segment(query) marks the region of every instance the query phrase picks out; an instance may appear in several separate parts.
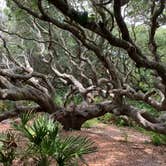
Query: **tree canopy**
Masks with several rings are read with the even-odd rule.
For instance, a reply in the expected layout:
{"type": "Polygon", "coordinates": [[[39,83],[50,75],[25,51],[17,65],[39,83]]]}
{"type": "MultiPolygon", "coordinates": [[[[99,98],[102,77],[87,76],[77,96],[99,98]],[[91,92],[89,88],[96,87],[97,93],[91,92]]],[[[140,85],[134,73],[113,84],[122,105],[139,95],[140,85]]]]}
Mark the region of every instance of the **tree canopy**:
{"type": "Polygon", "coordinates": [[[89,119],[103,115],[108,112],[112,113],[118,116],[123,115],[131,118],[146,129],[166,134],[166,120],[164,111],[166,111],[166,59],[165,55],[166,49],[165,45],[166,41],[165,37],[166,33],[165,24],[166,12],[164,0],[132,0],[79,0],[75,1],[71,0],[34,0],[30,1],[26,0],[11,0],[7,1],[7,6],[4,11],[6,16],[0,26],[1,51],[0,62],[0,100],[10,100],[15,101],[15,105],[13,109],[0,115],[0,121],[17,115],[21,112],[31,110],[35,112],[42,111],[50,113],[57,120],[62,123],[65,129],[80,129],[82,124],[89,119]],[[144,103],[143,109],[139,103],[144,103]]]}

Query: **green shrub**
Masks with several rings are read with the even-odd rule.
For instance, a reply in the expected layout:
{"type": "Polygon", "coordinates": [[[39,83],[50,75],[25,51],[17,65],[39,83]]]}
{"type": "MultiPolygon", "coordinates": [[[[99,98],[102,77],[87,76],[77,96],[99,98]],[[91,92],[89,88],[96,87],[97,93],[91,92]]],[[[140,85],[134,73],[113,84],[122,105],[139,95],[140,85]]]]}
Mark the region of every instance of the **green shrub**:
{"type": "Polygon", "coordinates": [[[63,100],[62,96],[58,95],[56,95],[54,99],[55,103],[59,106],[62,106],[63,104],[63,100]]]}
{"type": "Polygon", "coordinates": [[[106,114],[98,118],[98,120],[102,122],[103,123],[108,124],[112,122],[112,119],[113,115],[109,113],[106,113],[106,114]]]}
{"type": "Polygon", "coordinates": [[[116,123],[117,126],[126,126],[125,122],[122,118],[118,117],[120,118],[117,118],[116,123]]]}
{"type": "Polygon", "coordinates": [[[87,120],[82,126],[82,128],[88,128],[95,127],[99,122],[100,121],[96,118],[93,119],[89,120],[87,120]]]}
{"type": "Polygon", "coordinates": [[[63,165],[68,165],[72,163],[77,163],[78,158],[84,161],[82,155],[92,153],[96,151],[96,147],[95,147],[93,142],[89,139],[87,137],[75,136],[64,137],[60,136],[60,126],[58,122],[54,122],[54,120],[49,118],[50,117],[46,114],[44,115],[40,115],[36,118],[32,119],[33,117],[34,116],[30,113],[26,113],[28,114],[23,114],[20,116],[21,120],[19,124],[14,124],[15,129],[22,133],[23,136],[28,140],[28,144],[26,149],[23,151],[28,155],[25,155],[30,157],[28,158],[33,158],[37,163],[37,165],[42,165],[46,166],[50,164],[51,161],[55,161],[59,166],[63,165]]]}
{"type": "Polygon", "coordinates": [[[166,145],[166,135],[160,134],[150,131],[148,131],[138,125],[137,124],[134,128],[140,132],[141,132],[149,136],[150,136],[151,142],[153,144],[157,146],[164,145],[166,145]]]}
{"type": "Polygon", "coordinates": [[[166,135],[159,134],[155,133],[151,133],[153,134],[150,134],[151,141],[154,145],[158,146],[162,145],[166,145],[166,135]]]}

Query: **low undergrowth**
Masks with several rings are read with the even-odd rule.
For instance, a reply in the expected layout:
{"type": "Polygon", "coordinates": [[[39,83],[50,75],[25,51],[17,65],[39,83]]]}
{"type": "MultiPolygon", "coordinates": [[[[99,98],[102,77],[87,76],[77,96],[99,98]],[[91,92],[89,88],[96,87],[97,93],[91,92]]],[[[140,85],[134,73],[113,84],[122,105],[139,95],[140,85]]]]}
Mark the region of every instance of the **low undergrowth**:
{"type": "Polygon", "coordinates": [[[48,166],[52,163],[58,166],[73,165],[77,165],[78,161],[86,162],[82,155],[92,153],[96,151],[96,147],[92,141],[89,138],[80,136],[62,136],[60,124],[58,122],[54,122],[52,118],[51,120],[48,115],[44,114],[45,115],[39,115],[34,118],[34,115],[30,113],[20,115],[21,121],[18,123],[13,123],[13,130],[8,131],[7,133],[1,134],[0,145],[0,161],[4,166],[8,166],[12,165],[14,159],[20,160],[24,163],[27,164],[30,158],[34,165],[43,166],[48,166]],[[24,146],[19,144],[24,140],[24,146]],[[19,139],[16,137],[19,136],[19,139]]]}

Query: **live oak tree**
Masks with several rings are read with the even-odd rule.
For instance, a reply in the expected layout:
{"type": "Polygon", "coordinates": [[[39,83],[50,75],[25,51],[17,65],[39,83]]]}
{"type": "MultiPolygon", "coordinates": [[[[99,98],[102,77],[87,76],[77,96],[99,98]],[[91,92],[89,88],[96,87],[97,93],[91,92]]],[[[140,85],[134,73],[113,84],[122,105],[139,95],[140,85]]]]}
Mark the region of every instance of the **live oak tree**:
{"type": "Polygon", "coordinates": [[[160,133],[166,134],[166,120],[163,113],[160,117],[153,116],[146,110],[132,105],[130,101],[140,101],[148,105],[158,113],[166,111],[166,67],[164,53],[164,47],[160,48],[161,41],[157,41],[158,37],[157,35],[159,27],[164,26],[165,10],[165,0],[159,0],[146,1],[138,0],[129,1],[115,0],[114,1],[104,0],[97,1],[91,0],[78,1],[56,0],[34,0],[30,2],[26,0],[21,1],[17,0],[12,0],[7,3],[9,8],[8,17],[8,23],[4,23],[0,29],[1,33],[0,36],[3,47],[1,52],[0,81],[0,100],[11,100],[17,102],[13,111],[6,112],[0,116],[0,121],[12,117],[16,116],[21,112],[30,110],[36,112],[42,111],[50,113],[55,119],[62,123],[65,129],[80,129],[82,125],[86,120],[101,116],[108,112],[112,113],[118,116],[123,115],[130,117],[145,128],[160,133]],[[59,89],[63,94],[63,103],[59,106],[54,100],[58,94],[59,89]],[[73,97],[79,95],[81,98],[81,104],[72,103],[73,97]],[[24,101],[30,101],[34,103],[30,106],[24,101]]]}

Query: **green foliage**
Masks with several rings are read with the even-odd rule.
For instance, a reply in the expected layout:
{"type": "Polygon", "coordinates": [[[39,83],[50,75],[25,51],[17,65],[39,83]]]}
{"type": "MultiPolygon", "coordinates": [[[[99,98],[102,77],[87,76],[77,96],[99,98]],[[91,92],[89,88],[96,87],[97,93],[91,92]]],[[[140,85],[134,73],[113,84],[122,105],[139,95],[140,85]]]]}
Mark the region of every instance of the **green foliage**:
{"type": "Polygon", "coordinates": [[[155,146],[166,145],[166,135],[160,134],[150,131],[148,131],[141,127],[137,125],[135,125],[134,128],[139,131],[149,136],[151,140],[152,144],[157,145],[155,146]]]}
{"type": "Polygon", "coordinates": [[[34,158],[37,162],[38,165],[42,165],[46,166],[49,165],[52,160],[55,160],[57,163],[57,165],[67,165],[75,162],[79,159],[83,160],[82,155],[92,153],[96,151],[96,147],[95,147],[93,142],[89,139],[87,137],[75,136],[64,137],[60,136],[60,125],[52,119],[51,120],[47,114],[43,115],[40,115],[36,118],[32,119],[33,115],[30,113],[26,113],[28,114],[23,114],[20,116],[21,120],[20,124],[14,124],[14,126],[18,131],[22,133],[25,138],[28,139],[28,147],[25,151],[27,154],[27,156],[34,158]]]}
{"type": "Polygon", "coordinates": [[[29,120],[30,121],[33,117],[35,115],[30,112],[26,112],[28,113],[24,113],[20,114],[21,124],[23,126],[25,126],[29,120]]]}
{"type": "Polygon", "coordinates": [[[106,114],[100,117],[91,119],[86,121],[82,126],[84,128],[89,128],[94,127],[98,124],[100,123],[109,124],[114,124],[120,127],[121,126],[130,126],[133,124],[130,124],[130,121],[128,122],[123,119],[125,118],[119,117],[118,117],[110,113],[106,113],[106,114]]]}
{"type": "Polygon", "coordinates": [[[6,109],[6,106],[4,102],[2,101],[0,101],[0,112],[3,111],[7,110],[6,109]]]}
{"type": "Polygon", "coordinates": [[[10,101],[0,101],[0,112],[2,112],[7,111],[12,109],[14,105],[14,103],[10,101]]]}
{"type": "Polygon", "coordinates": [[[120,117],[116,117],[115,125],[116,124],[118,126],[128,126],[128,124],[124,121],[125,120],[120,117]]]}
{"type": "MultiPolygon", "coordinates": [[[[62,106],[64,103],[64,101],[65,91],[58,91],[60,92],[56,93],[56,95],[54,99],[54,101],[58,106],[62,106]]],[[[67,103],[67,105],[71,103],[78,105],[79,104],[83,101],[82,96],[79,94],[77,94],[73,96],[68,98],[67,103]]]]}
{"type": "Polygon", "coordinates": [[[3,163],[4,166],[11,166],[13,161],[16,157],[16,151],[17,145],[15,141],[15,137],[14,133],[13,133],[9,131],[7,133],[3,135],[3,136],[0,140],[0,163],[3,163]]]}
{"type": "Polygon", "coordinates": [[[81,126],[84,128],[89,128],[94,127],[99,123],[101,122],[96,118],[93,119],[89,120],[88,120],[81,126]]]}
{"type": "Polygon", "coordinates": [[[98,118],[99,121],[106,124],[114,124],[120,127],[121,126],[129,126],[132,124],[128,124],[127,119],[125,122],[124,118],[123,118],[120,116],[116,116],[112,114],[108,113],[106,113],[106,114],[98,118]]]}
{"type": "Polygon", "coordinates": [[[147,104],[141,101],[135,101],[129,100],[127,101],[130,105],[131,104],[136,107],[138,108],[147,110],[151,115],[158,116],[159,114],[159,112],[154,109],[154,108],[147,104]]]}
{"type": "Polygon", "coordinates": [[[100,103],[99,102],[103,101],[103,98],[100,96],[96,96],[94,99],[95,104],[96,103],[100,103]]]}
{"type": "Polygon", "coordinates": [[[152,132],[154,133],[150,134],[150,137],[153,144],[157,146],[164,145],[166,145],[166,135],[159,134],[152,132]]]}
{"type": "Polygon", "coordinates": [[[76,95],[74,96],[72,102],[73,100],[74,104],[78,105],[79,104],[83,101],[82,98],[82,96],[78,94],[79,95],[76,95]]]}
{"type": "Polygon", "coordinates": [[[89,15],[88,13],[88,20],[89,22],[93,22],[97,20],[95,19],[97,19],[95,14],[94,13],[90,13],[89,15]]]}
{"type": "Polygon", "coordinates": [[[143,51],[147,52],[148,47],[147,49],[148,38],[148,34],[147,27],[140,25],[135,28],[136,40],[137,38],[136,42],[141,48],[143,51]]]}
{"type": "Polygon", "coordinates": [[[162,36],[166,36],[166,29],[164,28],[159,28],[156,32],[156,40],[158,47],[159,45],[158,50],[159,54],[162,56],[161,58],[163,62],[166,62],[166,57],[164,56],[166,51],[166,45],[165,47],[166,43],[166,38],[162,36]]]}
{"type": "MultiPolygon", "coordinates": [[[[48,23],[45,23],[37,19],[33,20],[24,10],[19,9],[12,1],[7,0],[9,8],[7,8],[5,12],[9,17],[8,25],[12,19],[11,30],[9,25],[6,29],[10,32],[15,32],[25,37],[43,40],[46,41],[50,40],[50,33],[46,33],[49,29],[51,32],[51,38],[55,40],[58,44],[55,46],[54,44],[51,46],[56,48],[56,56],[54,56],[55,66],[62,72],[73,74],[85,87],[89,86],[86,79],[86,82],[81,78],[77,68],[71,62],[67,53],[67,49],[73,57],[73,61],[80,66],[80,57],[77,56],[79,52],[83,54],[85,48],[75,40],[75,38],[69,33],[67,31],[61,30],[51,24],[51,28],[48,27],[48,23]],[[37,23],[38,28],[33,27],[33,21],[37,23]],[[65,46],[66,50],[57,45],[61,44],[65,46]],[[38,29],[40,30],[41,38],[39,34],[38,29]],[[79,44],[81,48],[79,51],[79,44]]],[[[131,22],[127,25],[133,38],[136,37],[136,44],[141,50],[143,54],[147,56],[147,58],[151,60],[153,58],[149,50],[148,44],[149,36],[149,29],[146,25],[136,25],[144,22],[150,23],[147,19],[150,15],[150,1],[138,0],[130,1],[126,11],[127,17],[131,22]],[[132,28],[132,23],[136,23],[134,30],[132,28]]],[[[32,50],[31,54],[37,57],[35,60],[34,71],[39,71],[50,76],[48,78],[54,77],[50,70],[42,64],[37,62],[38,56],[41,52],[40,49],[41,45],[38,42],[22,40],[13,36],[8,39],[11,44],[9,48],[13,56],[21,55],[24,53],[29,54],[29,50],[32,50]]],[[[48,138],[47,126],[44,126],[43,121],[47,122],[48,119],[39,119],[30,127],[28,123],[31,118],[25,116],[21,118],[21,125],[16,127],[20,131],[34,144],[41,145],[43,138],[48,138]]],[[[122,73],[122,77],[135,66],[134,62],[131,63],[131,61],[124,50],[120,49],[114,48],[103,41],[104,45],[101,45],[103,55],[109,55],[113,63],[117,65],[117,70],[122,73]]],[[[129,84],[131,78],[131,85],[137,85],[143,91],[151,90],[153,87],[153,78],[151,70],[147,70],[140,68],[139,71],[132,70],[131,77],[129,74],[129,84]]],[[[108,78],[108,74],[102,64],[92,51],[88,48],[83,57],[87,58],[96,69],[97,78],[108,78]]],[[[92,14],[88,14],[87,12],[77,12],[73,13],[73,18],[82,25],[84,25],[92,21],[96,21],[96,23],[100,21],[101,17],[97,17],[97,12],[93,10],[92,14]]],[[[158,28],[155,34],[155,38],[158,46],[158,52],[162,57],[162,62],[166,62],[165,49],[166,38],[162,37],[166,35],[165,28],[158,28]]],[[[57,105],[62,106],[64,101],[63,97],[68,88],[65,84],[64,87],[61,82],[57,83],[58,78],[55,82],[56,94],[54,100],[57,105]]],[[[110,114],[107,114],[98,119],[104,123],[110,123],[110,121],[120,126],[128,125],[121,117],[116,118],[110,114]]],[[[46,13],[57,20],[61,19],[62,22],[67,20],[60,14],[56,13],[56,9],[50,10],[51,5],[46,0],[42,3],[46,13]]],[[[157,116],[158,115],[157,111],[148,105],[142,102],[132,101],[126,101],[140,109],[145,109],[153,115],[157,116]]],[[[37,0],[23,0],[22,4],[39,14],[40,14],[38,9],[37,0]]],[[[96,38],[95,34],[85,30],[86,36],[94,42],[99,46],[101,37],[96,38]]],[[[81,95],[74,95],[74,97],[68,98],[67,104],[73,103],[78,105],[82,100],[81,95]]],[[[83,68],[81,64],[81,67],[84,74],[93,80],[93,73],[90,69],[88,63],[83,68]]],[[[92,120],[85,122],[84,127],[89,127],[94,126],[98,123],[97,120],[92,120]]],[[[0,111],[8,110],[8,104],[0,104],[0,111]]],[[[113,31],[112,30],[113,35],[120,37],[119,30],[115,27],[113,31]]],[[[45,49],[44,54],[46,58],[49,51],[47,51],[48,43],[45,41],[45,49]]],[[[95,103],[103,101],[103,97],[95,97],[95,103]]],[[[87,4],[88,11],[90,13],[91,8],[87,4]]],[[[50,51],[54,52],[54,48],[50,51]]],[[[106,14],[106,21],[108,18],[106,14]]],[[[101,86],[105,87],[105,84],[101,86]]]]}
{"type": "Polygon", "coordinates": [[[108,113],[106,113],[106,114],[98,118],[98,120],[102,122],[103,123],[107,124],[113,122],[111,121],[112,119],[112,114],[108,113]]]}
{"type": "Polygon", "coordinates": [[[13,148],[8,149],[4,148],[2,149],[0,149],[0,163],[3,163],[4,166],[11,166],[12,162],[15,158],[15,152],[13,148]]]}
{"type": "Polygon", "coordinates": [[[62,106],[63,104],[63,99],[60,95],[56,95],[54,99],[55,103],[59,106],[62,106]]]}
{"type": "Polygon", "coordinates": [[[86,137],[78,136],[69,136],[68,138],[62,139],[58,141],[54,144],[53,145],[55,150],[53,155],[59,165],[67,165],[73,163],[75,163],[76,159],[80,158],[81,159],[82,159],[82,155],[91,153],[96,151],[96,149],[91,141],[91,140],[86,137]]]}

